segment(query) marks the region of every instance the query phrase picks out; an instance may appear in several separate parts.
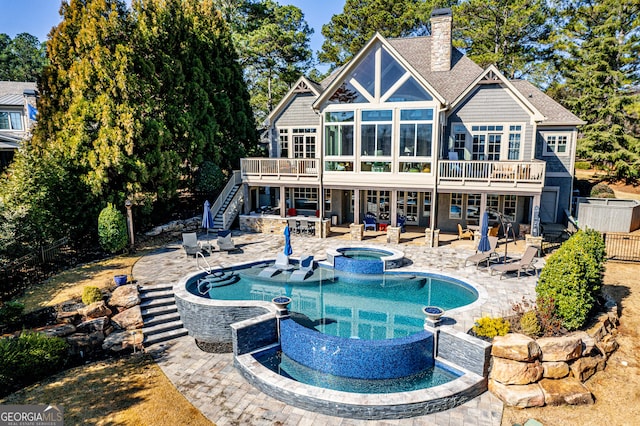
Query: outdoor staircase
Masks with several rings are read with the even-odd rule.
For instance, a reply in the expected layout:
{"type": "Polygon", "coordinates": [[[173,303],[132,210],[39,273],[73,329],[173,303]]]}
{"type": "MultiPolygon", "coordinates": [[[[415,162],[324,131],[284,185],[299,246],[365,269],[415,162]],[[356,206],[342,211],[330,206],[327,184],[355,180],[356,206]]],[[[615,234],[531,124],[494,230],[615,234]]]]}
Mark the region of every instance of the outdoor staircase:
{"type": "Polygon", "coordinates": [[[213,228],[210,228],[214,231],[223,230],[225,229],[224,220],[224,215],[231,204],[231,203],[238,192],[240,190],[241,184],[235,184],[230,190],[222,202],[219,209],[216,213],[213,220],[213,228]]]}
{"type": "Polygon", "coordinates": [[[178,314],[173,291],[173,284],[169,283],[164,284],[146,285],[139,287],[139,293],[141,300],[140,306],[143,320],[143,326],[142,331],[144,336],[143,345],[147,347],[157,343],[163,342],[183,336],[188,334],[178,314]]]}

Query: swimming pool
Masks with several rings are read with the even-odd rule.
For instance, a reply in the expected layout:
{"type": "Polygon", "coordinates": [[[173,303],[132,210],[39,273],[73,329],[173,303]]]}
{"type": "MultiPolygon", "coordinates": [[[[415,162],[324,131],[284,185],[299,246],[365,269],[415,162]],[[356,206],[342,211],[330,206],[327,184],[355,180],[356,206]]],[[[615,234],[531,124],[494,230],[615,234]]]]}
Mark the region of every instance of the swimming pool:
{"type": "Polygon", "coordinates": [[[226,276],[235,278],[225,279],[221,275],[220,280],[224,285],[203,286],[202,281],[205,275],[193,277],[186,285],[187,290],[194,295],[215,300],[269,301],[278,296],[288,296],[292,299],[289,309],[294,320],[304,326],[332,336],[370,340],[398,338],[421,332],[424,326],[424,315],[421,309],[426,305],[435,305],[447,310],[458,308],[474,302],[478,296],[476,290],[464,282],[448,277],[425,273],[388,272],[380,275],[355,274],[320,266],[316,268],[312,276],[301,282],[289,281],[290,272],[283,272],[273,277],[263,278],[258,276],[264,265],[254,265],[250,267],[224,271],[226,276]]]}

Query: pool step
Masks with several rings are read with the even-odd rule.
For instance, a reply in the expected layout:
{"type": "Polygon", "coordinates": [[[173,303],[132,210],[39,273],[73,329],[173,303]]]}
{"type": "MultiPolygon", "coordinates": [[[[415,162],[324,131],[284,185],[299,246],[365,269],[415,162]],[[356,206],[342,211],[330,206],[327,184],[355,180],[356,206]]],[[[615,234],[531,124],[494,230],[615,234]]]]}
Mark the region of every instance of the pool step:
{"type": "Polygon", "coordinates": [[[161,284],[140,286],[139,291],[141,301],[140,305],[144,324],[142,329],[144,337],[143,344],[146,347],[180,337],[189,334],[184,327],[176,307],[172,283],[163,283],[161,284]]]}

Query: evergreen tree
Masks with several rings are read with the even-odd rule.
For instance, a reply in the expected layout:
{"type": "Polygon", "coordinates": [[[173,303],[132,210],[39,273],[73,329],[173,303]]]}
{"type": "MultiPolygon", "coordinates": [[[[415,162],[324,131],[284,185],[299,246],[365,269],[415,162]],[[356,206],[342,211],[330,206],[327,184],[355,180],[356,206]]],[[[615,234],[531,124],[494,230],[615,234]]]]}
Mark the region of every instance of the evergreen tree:
{"type": "Polygon", "coordinates": [[[454,24],[455,28],[454,45],[462,49],[468,57],[483,67],[493,64],[509,78],[519,78],[524,75],[537,74],[538,69],[549,53],[548,46],[551,29],[549,18],[549,11],[544,0],[470,0],[461,3],[454,11],[454,24]]]}
{"type": "Polygon", "coordinates": [[[37,38],[27,33],[20,33],[12,40],[7,34],[0,34],[0,80],[35,82],[40,74],[45,63],[45,44],[41,44],[37,38]]]}
{"type": "Polygon", "coordinates": [[[638,114],[640,99],[638,88],[640,84],[640,4],[633,0],[604,0],[600,1],[569,1],[562,4],[558,12],[564,21],[556,43],[558,67],[563,74],[563,80],[549,90],[563,99],[564,103],[588,123],[582,128],[578,148],[578,155],[584,158],[591,158],[595,164],[607,169],[611,178],[637,179],[640,175],[640,123],[638,114]]]}
{"type": "Polygon", "coordinates": [[[325,38],[319,57],[320,62],[331,64],[334,68],[342,65],[349,61],[373,36],[377,32],[386,37],[400,37],[427,34],[428,25],[431,12],[436,6],[443,7],[455,3],[455,1],[439,2],[428,0],[346,0],[343,12],[332,17],[330,22],[322,26],[322,33],[325,38]]]}

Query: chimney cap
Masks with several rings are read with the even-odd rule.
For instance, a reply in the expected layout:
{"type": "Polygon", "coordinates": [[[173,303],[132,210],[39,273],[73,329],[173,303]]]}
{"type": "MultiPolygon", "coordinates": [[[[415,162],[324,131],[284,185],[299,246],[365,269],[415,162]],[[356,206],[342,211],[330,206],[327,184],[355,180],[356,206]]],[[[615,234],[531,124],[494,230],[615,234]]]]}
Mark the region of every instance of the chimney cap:
{"type": "Polygon", "coordinates": [[[451,8],[437,8],[439,9],[434,9],[431,14],[431,18],[438,17],[452,16],[452,12],[451,8]]]}

